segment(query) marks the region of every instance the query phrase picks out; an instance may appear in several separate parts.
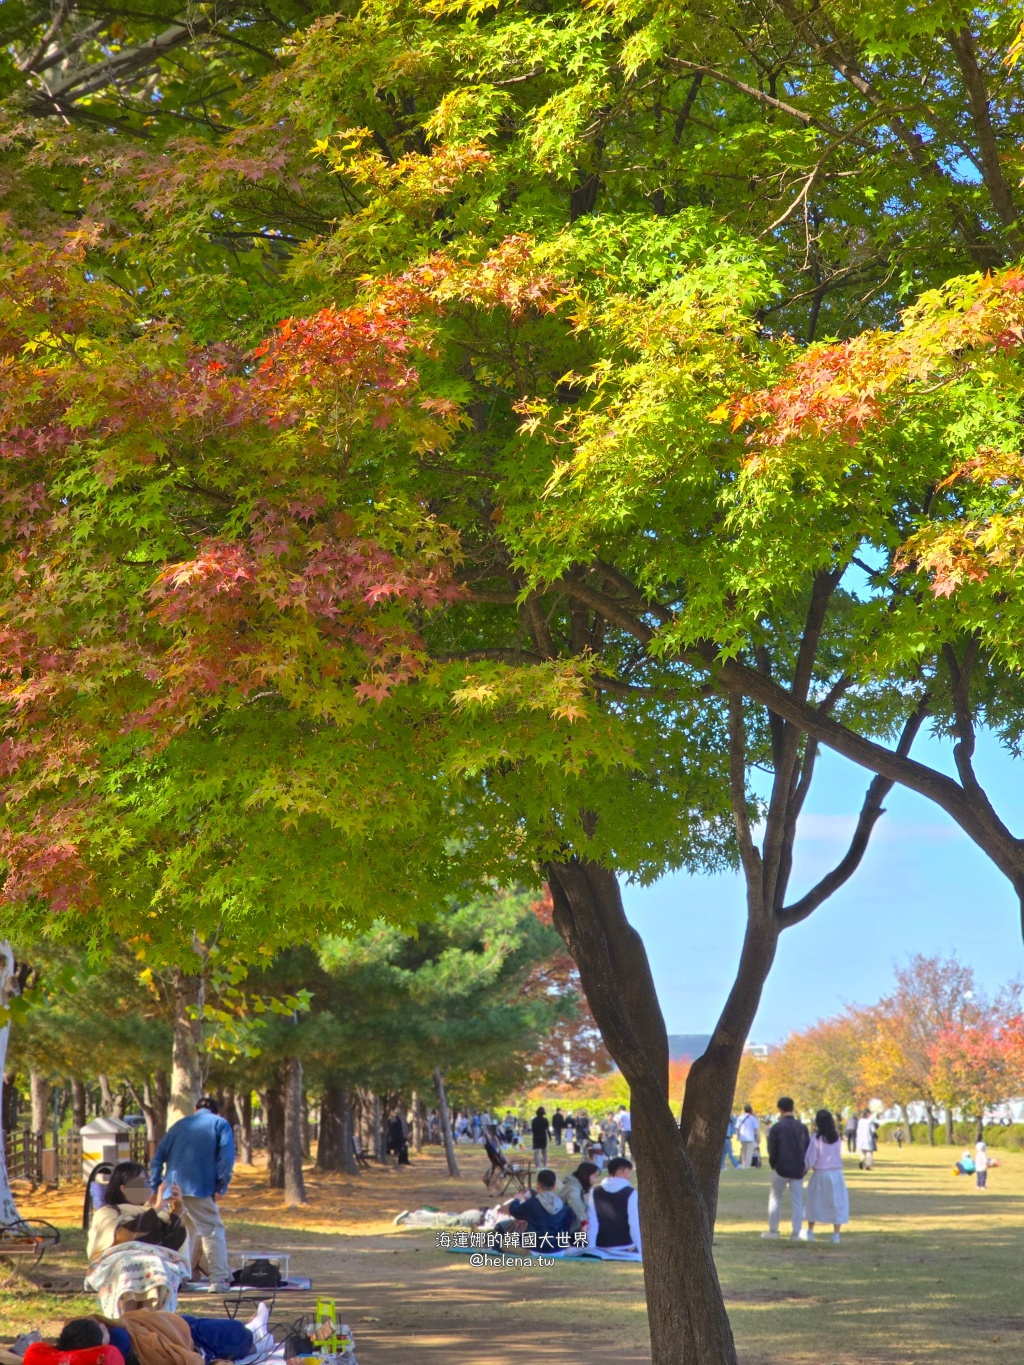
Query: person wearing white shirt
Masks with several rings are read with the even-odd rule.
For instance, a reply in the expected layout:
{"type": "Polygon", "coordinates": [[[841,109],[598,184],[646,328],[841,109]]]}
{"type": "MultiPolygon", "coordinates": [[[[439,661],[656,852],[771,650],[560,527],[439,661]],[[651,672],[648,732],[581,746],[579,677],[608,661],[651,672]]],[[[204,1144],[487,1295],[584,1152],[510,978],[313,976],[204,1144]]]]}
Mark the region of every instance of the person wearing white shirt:
{"type": "Polygon", "coordinates": [[[760,1139],[760,1125],[753,1111],[751,1104],[747,1103],[744,1107],[744,1112],[738,1123],[737,1130],[741,1151],[741,1167],[748,1169],[752,1167],[753,1156],[760,1139]]]}
{"type": "Polygon", "coordinates": [[[631,1113],[625,1106],[621,1104],[616,1119],[620,1136],[620,1142],[623,1155],[631,1158],[633,1154],[631,1138],[631,1113]]]}
{"type": "Polygon", "coordinates": [[[609,1252],[624,1251],[642,1252],[637,1192],[628,1178],[633,1169],[631,1161],[618,1156],[608,1163],[608,1175],[600,1184],[592,1188],[589,1195],[588,1244],[589,1249],[609,1252]]]}
{"type": "Polygon", "coordinates": [[[864,1170],[871,1170],[873,1165],[873,1157],[877,1144],[870,1110],[865,1109],[858,1120],[856,1134],[856,1144],[860,1159],[860,1168],[864,1170]]]}

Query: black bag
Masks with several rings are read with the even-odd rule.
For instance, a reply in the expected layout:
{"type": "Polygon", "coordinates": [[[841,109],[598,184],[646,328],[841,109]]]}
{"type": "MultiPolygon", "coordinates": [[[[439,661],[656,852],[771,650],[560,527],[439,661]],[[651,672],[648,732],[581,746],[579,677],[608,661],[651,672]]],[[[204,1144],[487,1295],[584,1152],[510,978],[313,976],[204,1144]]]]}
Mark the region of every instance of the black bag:
{"type": "Polygon", "coordinates": [[[311,1339],[303,1333],[291,1333],[284,1341],[280,1349],[283,1351],[285,1359],[289,1360],[298,1357],[311,1356],[315,1354],[315,1348],[311,1339]]]}
{"type": "Polygon", "coordinates": [[[241,1286],[257,1288],[276,1288],[280,1286],[282,1277],[279,1267],[265,1258],[258,1258],[245,1264],[232,1275],[232,1283],[241,1286]]]}
{"type": "Polygon", "coordinates": [[[762,1164],[761,1159],[760,1152],[755,1150],[751,1158],[751,1168],[760,1168],[762,1164]]]}

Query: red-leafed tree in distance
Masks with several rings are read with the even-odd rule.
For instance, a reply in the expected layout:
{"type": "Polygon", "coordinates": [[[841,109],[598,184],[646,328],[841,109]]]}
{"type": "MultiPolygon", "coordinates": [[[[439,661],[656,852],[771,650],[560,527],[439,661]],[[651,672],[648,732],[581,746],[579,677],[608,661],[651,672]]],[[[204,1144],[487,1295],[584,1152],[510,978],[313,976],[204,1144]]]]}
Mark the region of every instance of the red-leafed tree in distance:
{"type": "MultiPolygon", "coordinates": [[[[531,1084],[547,1084],[571,1088],[582,1080],[609,1072],[612,1063],[582,988],[577,967],[567,952],[561,951],[533,970],[525,991],[541,997],[575,995],[577,1004],[573,1017],[558,1022],[545,1037],[530,1061],[531,1084]]],[[[532,907],[538,919],[546,925],[552,924],[553,906],[549,888],[545,887],[543,896],[532,907]]]]}

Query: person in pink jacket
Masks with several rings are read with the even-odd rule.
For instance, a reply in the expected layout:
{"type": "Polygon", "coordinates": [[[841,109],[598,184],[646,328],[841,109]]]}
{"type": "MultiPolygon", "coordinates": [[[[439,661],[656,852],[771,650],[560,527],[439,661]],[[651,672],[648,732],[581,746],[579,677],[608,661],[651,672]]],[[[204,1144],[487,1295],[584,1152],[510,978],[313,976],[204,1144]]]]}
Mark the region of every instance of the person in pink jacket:
{"type": "Polygon", "coordinates": [[[842,1143],[832,1113],[823,1108],[815,1115],[814,1130],[807,1152],[806,1161],[810,1176],[805,1195],[805,1215],[808,1225],[802,1236],[804,1240],[815,1241],[815,1222],[831,1222],[833,1226],[832,1242],[839,1243],[841,1226],[849,1222],[849,1200],[842,1167],[842,1143]]]}

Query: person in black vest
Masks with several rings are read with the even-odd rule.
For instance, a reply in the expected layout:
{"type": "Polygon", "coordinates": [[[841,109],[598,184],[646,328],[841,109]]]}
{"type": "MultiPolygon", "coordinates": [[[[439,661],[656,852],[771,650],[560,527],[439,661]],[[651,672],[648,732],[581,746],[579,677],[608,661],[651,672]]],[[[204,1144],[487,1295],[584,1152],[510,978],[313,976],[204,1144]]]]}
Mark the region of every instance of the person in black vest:
{"type": "Polygon", "coordinates": [[[543,1106],[537,1109],[536,1114],[531,1123],[532,1143],[534,1164],[536,1169],[541,1170],[547,1167],[547,1149],[550,1131],[550,1126],[545,1110],[543,1106]]]}
{"type": "Polygon", "coordinates": [[[589,1199],[588,1246],[593,1250],[642,1252],[637,1192],[628,1179],[633,1167],[628,1159],[620,1157],[608,1161],[608,1177],[591,1190],[589,1199]]]}
{"type": "Polygon", "coordinates": [[[562,1136],[566,1123],[565,1118],[560,1109],[557,1107],[551,1121],[551,1126],[554,1137],[555,1145],[561,1146],[562,1142],[562,1136]]]}

